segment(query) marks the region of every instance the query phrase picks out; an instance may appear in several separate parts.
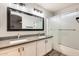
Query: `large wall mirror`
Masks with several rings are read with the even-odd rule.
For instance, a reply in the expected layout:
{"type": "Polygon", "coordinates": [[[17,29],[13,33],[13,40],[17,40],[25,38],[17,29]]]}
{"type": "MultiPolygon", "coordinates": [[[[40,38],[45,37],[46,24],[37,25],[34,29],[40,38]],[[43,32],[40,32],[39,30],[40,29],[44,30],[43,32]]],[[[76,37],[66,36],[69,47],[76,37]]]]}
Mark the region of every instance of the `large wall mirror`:
{"type": "Polygon", "coordinates": [[[18,10],[11,8],[8,7],[7,10],[7,30],[10,31],[40,31],[44,30],[44,18],[31,14],[23,11],[18,10]]]}

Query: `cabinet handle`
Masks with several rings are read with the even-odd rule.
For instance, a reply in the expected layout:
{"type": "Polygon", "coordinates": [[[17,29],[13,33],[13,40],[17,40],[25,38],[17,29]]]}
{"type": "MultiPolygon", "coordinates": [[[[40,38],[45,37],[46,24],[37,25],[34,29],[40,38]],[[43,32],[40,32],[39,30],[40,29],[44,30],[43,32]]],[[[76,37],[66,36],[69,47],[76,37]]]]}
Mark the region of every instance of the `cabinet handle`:
{"type": "Polygon", "coordinates": [[[24,47],[22,47],[22,51],[24,51],[24,47]]]}
{"type": "Polygon", "coordinates": [[[45,44],[46,43],[49,41],[45,40],[45,44]]]}
{"type": "Polygon", "coordinates": [[[18,52],[20,52],[20,48],[18,48],[18,52]]]}

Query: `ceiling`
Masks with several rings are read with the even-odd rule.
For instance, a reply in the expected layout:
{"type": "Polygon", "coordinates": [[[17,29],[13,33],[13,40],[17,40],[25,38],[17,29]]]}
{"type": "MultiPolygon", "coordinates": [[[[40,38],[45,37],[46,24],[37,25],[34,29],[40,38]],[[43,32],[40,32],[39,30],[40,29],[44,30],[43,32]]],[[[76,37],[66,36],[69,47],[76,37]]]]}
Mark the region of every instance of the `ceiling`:
{"type": "Polygon", "coordinates": [[[76,3],[39,3],[37,4],[44,8],[52,12],[55,12],[63,9],[76,3]]]}

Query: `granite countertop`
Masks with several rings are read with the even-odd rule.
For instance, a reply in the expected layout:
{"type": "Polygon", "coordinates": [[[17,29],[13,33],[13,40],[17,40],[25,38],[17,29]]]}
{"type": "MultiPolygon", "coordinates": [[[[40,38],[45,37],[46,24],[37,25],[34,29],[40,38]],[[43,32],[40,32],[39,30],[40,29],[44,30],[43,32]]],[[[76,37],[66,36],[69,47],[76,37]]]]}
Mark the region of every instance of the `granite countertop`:
{"type": "Polygon", "coordinates": [[[42,39],[52,38],[54,36],[41,36],[41,38],[40,38],[37,36],[32,37],[34,38],[36,39],[30,39],[31,37],[25,37],[18,39],[17,38],[15,39],[1,40],[0,43],[0,49],[1,49],[14,46],[23,44],[30,43],[35,41],[44,40],[42,39]]]}

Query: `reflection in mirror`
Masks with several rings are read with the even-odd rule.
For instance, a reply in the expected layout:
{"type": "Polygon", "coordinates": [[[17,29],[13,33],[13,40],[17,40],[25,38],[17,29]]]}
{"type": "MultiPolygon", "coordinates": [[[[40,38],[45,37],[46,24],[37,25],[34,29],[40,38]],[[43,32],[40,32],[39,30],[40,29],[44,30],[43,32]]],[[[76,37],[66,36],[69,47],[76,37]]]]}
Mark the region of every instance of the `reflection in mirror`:
{"type": "Polygon", "coordinates": [[[19,30],[44,30],[44,18],[38,16],[28,13],[14,9],[10,8],[8,8],[8,21],[7,19],[8,25],[8,30],[11,30],[13,31],[16,30],[14,31],[19,30]]]}

